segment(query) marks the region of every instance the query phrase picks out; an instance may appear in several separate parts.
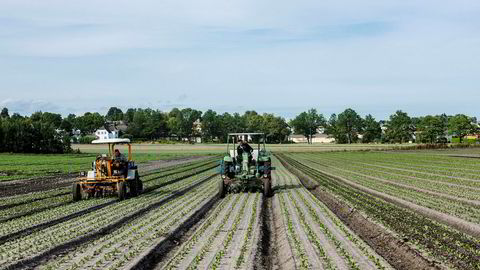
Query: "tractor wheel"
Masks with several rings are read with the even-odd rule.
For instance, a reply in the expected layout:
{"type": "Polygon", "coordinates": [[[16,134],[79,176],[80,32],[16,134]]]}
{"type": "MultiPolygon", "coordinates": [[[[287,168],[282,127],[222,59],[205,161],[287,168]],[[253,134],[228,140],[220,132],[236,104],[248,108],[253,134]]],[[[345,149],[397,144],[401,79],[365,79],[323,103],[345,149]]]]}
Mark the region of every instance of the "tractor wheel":
{"type": "Polygon", "coordinates": [[[117,188],[118,196],[119,200],[124,200],[126,197],[126,183],[124,182],[118,182],[117,184],[117,188]]]}
{"type": "Polygon", "coordinates": [[[219,182],[219,194],[220,198],[224,198],[225,196],[226,191],[225,190],[225,185],[223,180],[222,178],[219,182]]]}
{"type": "Polygon", "coordinates": [[[271,180],[267,178],[267,179],[264,180],[264,196],[266,197],[270,197],[272,195],[271,180]]]}
{"type": "Polygon", "coordinates": [[[133,179],[135,180],[130,180],[128,183],[129,190],[131,198],[132,197],[134,197],[138,195],[138,184],[137,179],[133,179]]]}
{"type": "Polygon", "coordinates": [[[77,201],[81,200],[82,196],[82,194],[81,185],[76,183],[75,184],[74,182],[72,191],[73,197],[73,201],[77,201]]]}
{"type": "Polygon", "coordinates": [[[140,194],[143,192],[143,182],[139,179],[138,178],[137,185],[137,193],[140,194]]]}

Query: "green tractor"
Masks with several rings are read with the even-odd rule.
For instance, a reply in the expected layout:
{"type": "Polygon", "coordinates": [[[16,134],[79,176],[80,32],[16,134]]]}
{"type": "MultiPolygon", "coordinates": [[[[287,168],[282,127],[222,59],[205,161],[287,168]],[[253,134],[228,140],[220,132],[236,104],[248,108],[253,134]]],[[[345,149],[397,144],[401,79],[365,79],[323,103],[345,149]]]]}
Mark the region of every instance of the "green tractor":
{"type": "Polygon", "coordinates": [[[262,189],[265,196],[272,196],[271,170],[275,169],[271,166],[271,160],[270,153],[266,151],[266,147],[265,143],[266,139],[264,133],[229,133],[227,140],[227,155],[222,159],[220,168],[221,178],[219,185],[219,195],[223,198],[227,192],[243,191],[247,190],[262,189]],[[257,145],[256,150],[248,145],[249,140],[255,141],[257,145]]]}

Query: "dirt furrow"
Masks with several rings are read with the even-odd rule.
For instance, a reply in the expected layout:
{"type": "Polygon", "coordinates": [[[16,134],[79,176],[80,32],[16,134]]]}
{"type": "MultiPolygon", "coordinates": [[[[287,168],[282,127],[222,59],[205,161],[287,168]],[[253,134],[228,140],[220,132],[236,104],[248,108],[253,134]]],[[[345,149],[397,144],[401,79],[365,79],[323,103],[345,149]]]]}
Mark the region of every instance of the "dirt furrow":
{"type": "Polygon", "coordinates": [[[69,268],[73,265],[81,265],[82,268],[97,269],[119,268],[123,266],[134,257],[140,257],[143,250],[150,246],[154,246],[154,241],[162,241],[168,235],[169,227],[179,224],[189,217],[196,209],[200,207],[211,197],[215,195],[215,189],[214,180],[211,183],[198,190],[191,191],[189,199],[187,196],[179,197],[148,215],[137,220],[135,220],[119,228],[113,236],[108,235],[86,245],[77,247],[76,250],[65,255],[69,259],[66,263],[59,265],[59,268],[69,268]],[[125,254],[129,257],[125,260],[125,254]]]}
{"type": "Polygon", "coordinates": [[[195,256],[199,254],[204,246],[203,244],[207,243],[208,239],[212,237],[217,229],[223,225],[227,221],[237,205],[240,198],[240,196],[232,196],[228,196],[223,200],[222,200],[206,219],[199,225],[197,229],[182,245],[168,261],[159,264],[155,269],[168,269],[179,268],[184,261],[183,267],[187,267],[190,262],[194,260],[195,256]]]}
{"type": "MultiPolygon", "coordinates": [[[[233,269],[237,267],[237,262],[239,258],[242,253],[242,248],[247,247],[249,239],[245,238],[249,225],[252,221],[255,224],[258,219],[258,206],[254,208],[257,204],[261,195],[259,193],[255,194],[249,194],[249,200],[246,206],[244,214],[242,218],[233,235],[233,238],[228,248],[224,249],[224,254],[218,266],[222,269],[233,269]],[[254,215],[252,218],[252,213],[254,215]],[[255,213],[253,212],[255,209],[255,213]]],[[[248,256],[248,254],[245,255],[248,256]]]]}
{"type": "Polygon", "coordinates": [[[475,237],[480,237],[480,225],[470,222],[464,220],[432,209],[427,208],[399,198],[374,190],[353,182],[349,180],[342,177],[336,176],[321,170],[317,169],[316,170],[323,174],[327,175],[327,176],[340,181],[350,186],[372,195],[383,199],[387,201],[395,204],[412,210],[418,213],[455,228],[458,230],[475,237]]]}
{"type": "MultiPolygon", "coordinates": [[[[35,239],[45,242],[43,250],[36,247],[30,247],[37,250],[37,252],[30,252],[29,258],[19,258],[22,259],[9,258],[15,262],[10,268],[14,268],[24,266],[38,265],[41,261],[49,259],[58,254],[73,250],[77,246],[93,241],[100,238],[104,235],[114,232],[119,227],[127,223],[144,216],[151,211],[160,207],[196,188],[210,180],[211,176],[207,176],[206,178],[198,180],[194,179],[194,183],[188,185],[182,189],[166,196],[166,197],[158,199],[145,205],[140,205],[140,209],[135,209],[130,213],[111,213],[120,215],[119,220],[115,221],[103,220],[103,223],[107,222],[107,226],[93,227],[94,230],[84,227],[80,230],[67,229],[64,225],[54,228],[60,233],[58,234],[45,231],[38,232],[36,236],[31,236],[27,243],[31,243],[35,239]],[[52,240],[59,245],[51,246],[52,240]],[[82,233],[85,229],[87,233],[82,233]]],[[[135,200],[132,199],[121,202],[134,207],[135,200]]],[[[98,219],[93,219],[89,224],[91,225],[96,224],[95,220],[101,221],[102,216],[98,216],[98,219]]],[[[86,224],[79,220],[74,226],[81,224],[86,224]]],[[[144,200],[149,198],[139,196],[138,199],[144,200]]],[[[22,250],[25,254],[25,248],[18,247],[22,250]]],[[[14,243],[10,243],[12,246],[14,243]]]]}
{"type": "MultiPolygon", "coordinates": [[[[295,192],[298,199],[304,203],[300,204],[304,211],[309,212],[311,208],[317,215],[320,220],[338,241],[341,242],[346,251],[350,254],[361,269],[374,269],[383,268],[378,266],[380,265],[388,269],[388,263],[383,258],[378,255],[365,243],[360,239],[338,219],[330,210],[320,202],[312,197],[310,193],[306,190],[303,190],[295,192]]],[[[310,214],[310,222],[316,227],[312,217],[310,214]]]]}

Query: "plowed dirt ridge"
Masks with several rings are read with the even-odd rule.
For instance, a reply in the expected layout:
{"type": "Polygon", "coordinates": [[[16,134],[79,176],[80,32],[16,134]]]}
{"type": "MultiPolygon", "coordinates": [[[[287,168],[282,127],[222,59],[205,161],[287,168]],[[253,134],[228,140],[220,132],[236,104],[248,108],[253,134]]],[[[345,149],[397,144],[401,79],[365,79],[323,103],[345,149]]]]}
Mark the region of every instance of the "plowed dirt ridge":
{"type": "Polygon", "coordinates": [[[278,258],[278,268],[284,269],[392,269],[387,262],[378,255],[365,243],[351,231],[332,213],[307,190],[303,187],[298,179],[284,168],[280,163],[275,162],[277,169],[274,173],[274,187],[276,195],[273,199],[273,212],[275,227],[277,253],[281,254],[278,258]],[[287,244],[281,238],[286,236],[287,244]]]}

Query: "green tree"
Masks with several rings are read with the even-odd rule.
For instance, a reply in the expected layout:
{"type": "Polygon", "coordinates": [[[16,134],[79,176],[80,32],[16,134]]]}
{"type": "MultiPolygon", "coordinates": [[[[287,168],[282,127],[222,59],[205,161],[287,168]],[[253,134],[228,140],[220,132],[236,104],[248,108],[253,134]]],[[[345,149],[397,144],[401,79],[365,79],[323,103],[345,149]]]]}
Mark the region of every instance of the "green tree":
{"type": "Polygon", "coordinates": [[[77,117],[76,121],[76,125],[77,127],[81,132],[83,136],[90,134],[91,134],[101,127],[103,127],[105,122],[104,117],[97,112],[92,113],[90,112],[86,112],[83,116],[79,117],[77,117]]]}
{"type": "Polygon", "coordinates": [[[457,114],[449,119],[448,124],[448,126],[450,133],[455,135],[459,137],[460,141],[461,143],[463,139],[463,138],[470,133],[475,133],[477,130],[476,125],[472,124],[472,118],[467,116],[463,114],[457,114]]]}
{"type": "Polygon", "coordinates": [[[110,107],[105,117],[105,119],[113,121],[118,121],[123,120],[124,115],[122,110],[116,107],[110,107]]]}
{"type": "Polygon", "coordinates": [[[214,140],[215,138],[219,138],[222,134],[221,130],[222,128],[222,121],[221,116],[217,115],[218,114],[214,111],[210,109],[205,112],[204,113],[202,117],[202,133],[204,141],[210,142],[214,140]]]}
{"type": "Polygon", "coordinates": [[[272,114],[265,113],[262,117],[263,118],[263,122],[261,131],[265,133],[267,138],[267,142],[275,142],[280,143],[286,141],[291,132],[288,125],[285,120],[285,119],[281,117],[277,117],[272,114]]]}
{"type": "Polygon", "coordinates": [[[133,121],[133,119],[136,109],[132,108],[129,108],[124,115],[124,121],[125,119],[128,123],[129,122],[133,121]]]}
{"type": "Polygon", "coordinates": [[[317,131],[318,127],[325,125],[325,120],[322,114],[318,114],[316,110],[312,108],[306,112],[301,113],[292,120],[290,122],[290,126],[294,129],[296,133],[304,135],[307,139],[308,143],[312,143],[312,137],[317,131]]]}
{"type": "Polygon", "coordinates": [[[190,139],[193,135],[198,135],[194,129],[194,122],[201,118],[203,112],[189,108],[180,110],[177,108],[173,108],[168,115],[168,119],[167,124],[172,133],[176,135],[179,139],[186,138],[190,139]]]}
{"type": "Polygon", "coordinates": [[[389,120],[386,124],[387,129],[386,132],[387,139],[392,142],[396,142],[403,143],[412,140],[415,129],[413,125],[412,120],[408,115],[408,114],[400,110],[399,109],[396,113],[390,116],[389,120]]]}
{"type": "Polygon", "coordinates": [[[8,108],[4,107],[0,113],[0,117],[3,118],[9,118],[9,113],[8,108]]]}
{"type": "Polygon", "coordinates": [[[435,143],[438,141],[442,141],[445,135],[444,121],[441,116],[436,116],[428,115],[420,118],[416,126],[417,134],[417,138],[420,142],[425,143],[435,143]]]}
{"type": "Polygon", "coordinates": [[[337,123],[337,132],[345,134],[347,139],[347,143],[351,144],[352,142],[356,142],[358,139],[358,135],[363,129],[363,122],[361,117],[352,109],[348,108],[343,112],[338,115],[337,123]]]}
{"type": "Polygon", "coordinates": [[[364,143],[369,143],[373,142],[378,141],[381,139],[382,133],[381,127],[379,122],[377,122],[373,116],[369,114],[365,116],[364,125],[364,129],[362,141],[364,143]]]}

